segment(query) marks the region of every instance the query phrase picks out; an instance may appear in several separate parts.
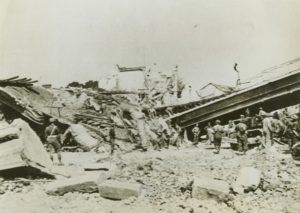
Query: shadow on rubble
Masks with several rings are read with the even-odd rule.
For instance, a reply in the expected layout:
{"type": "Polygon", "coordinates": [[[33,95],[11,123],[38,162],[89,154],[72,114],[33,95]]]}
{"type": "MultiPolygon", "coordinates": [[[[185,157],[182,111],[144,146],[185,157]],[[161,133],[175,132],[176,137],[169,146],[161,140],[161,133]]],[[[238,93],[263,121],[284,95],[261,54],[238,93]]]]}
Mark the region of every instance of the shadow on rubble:
{"type": "MultiPolygon", "coordinates": [[[[210,147],[206,147],[203,149],[212,150],[216,149],[217,148],[213,147],[213,145],[210,147]]],[[[221,147],[221,149],[231,149],[231,147],[221,147]]]]}
{"type": "Polygon", "coordinates": [[[51,179],[55,178],[54,175],[51,175],[41,171],[38,169],[31,167],[17,167],[19,168],[14,168],[1,171],[0,172],[0,177],[2,177],[5,179],[23,178],[32,179],[39,179],[44,178],[51,179]]]}

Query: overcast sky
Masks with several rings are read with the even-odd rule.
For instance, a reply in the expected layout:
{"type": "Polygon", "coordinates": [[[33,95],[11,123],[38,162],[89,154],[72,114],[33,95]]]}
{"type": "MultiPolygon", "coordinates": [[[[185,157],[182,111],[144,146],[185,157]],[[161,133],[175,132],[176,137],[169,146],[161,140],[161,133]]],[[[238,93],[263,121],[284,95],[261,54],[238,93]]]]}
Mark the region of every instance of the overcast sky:
{"type": "Polygon", "coordinates": [[[141,65],[152,66],[155,62],[161,70],[172,70],[177,63],[181,76],[195,88],[199,88],[209,82],[228,84],[234,84],[237,75],[233,70],[233,64],[238,61],[242,79],[253,75],[263,69],[300,56],[300,0],[250,0],[246,1],[234,0],[101,0],[0,0],[0,78],[18,75],[25,77],[31,77],[45,83],[52,83],[56,85],[64,85],[75,80],[79,81],[96,80],[102,76],[116,71],[115,63],[124,66],[137,66],[141,65]]]}

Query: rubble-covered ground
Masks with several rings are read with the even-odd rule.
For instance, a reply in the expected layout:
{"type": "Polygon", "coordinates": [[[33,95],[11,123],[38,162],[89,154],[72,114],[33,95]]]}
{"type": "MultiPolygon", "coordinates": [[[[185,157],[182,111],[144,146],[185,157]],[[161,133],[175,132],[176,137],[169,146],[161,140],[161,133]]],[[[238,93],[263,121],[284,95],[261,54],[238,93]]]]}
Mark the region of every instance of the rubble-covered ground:
{"type": "Polygon", "coordinates": [[[300,170],[292,159],[290,154],[285,154],[288,147],[276,145],[269,150],[252,149],[248,151],[246,155],[241,155],[230,149],[227,145],[223,144],[220,154],[214,154],[212,145],[200,144],[196,147],[189,146],[178,149],[173,147],[159,151],[149,151],[145,152],[135,151],[124,154],[116,152],[112,158],[103,153],[99,154],[91,152],[83,153],[63,153],[64,166],[59,168],[75,172],[82,166],[97,162],[115,164],[117,169],[113,171],[111,178],[124,181],[141,183],[144,188],[141,196],[119,201],[110,200],[100,197],[99,193],[83,193],[75,192],[66,194],[62,196],[53,196],[45,194],[45,187],[51,179],[33,179],[31,182],[1,179],[0,193],[0,205],[1,213],[36,212],[59,212],[63,213],[72,212],[170,212],[300,212],[300,170]],[[241,168],[246,166],[250,166],[262,171],[262,182],[257,190],[241,194],[231,194],[232,199],[225,202],[218,202],[213,199],[207,200],[192,198],[188,183],[195,178],[206,177],[219,180],[224,180],[232,186],[236,179],[241,168]]]}

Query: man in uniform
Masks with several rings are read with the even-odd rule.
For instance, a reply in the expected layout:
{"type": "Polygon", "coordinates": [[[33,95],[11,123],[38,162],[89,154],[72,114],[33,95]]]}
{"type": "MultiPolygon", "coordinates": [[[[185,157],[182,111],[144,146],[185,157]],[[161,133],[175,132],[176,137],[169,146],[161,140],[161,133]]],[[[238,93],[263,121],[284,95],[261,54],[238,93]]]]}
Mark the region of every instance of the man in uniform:
{"type": "Polygon", "coordinates": [[[273,132],[275,131],[274,128],[274,123],[273,118],[272,116],[268,116],[268,114],[266,114],[262,116],[264,117],[262,121],[263,127],[264,138],[264,142],[266,147],[269,148],[273,145],[273,132]]]}
{"type": "Polygon", "coordinates": [[[155,118],[157,115],[155,108],[155,106],[151,104],[149,110],[148,111],[150,119],[153,119],[151,120],[155,119],[155,118]]]}
{"type": "Polygon", "coordinates": [[[236,127],[233,121],[231,119],[230,121],[229,119],[228,124],[226,131],[228,137],[230,138],[234,138],[235,133],[235,129],[236,127]]]}
{"type": "Polygon", "coordinates": [[[246,132],[247,128],[247,124],[246,126],[245,121],[246,120],[240,119],[238,124],[236,126],[237,139],[238,145],[238,151],[240,152],[244,152],[244,154],[246,153],[247,149],[247,144],[248,140],[246,132]]]}
{"type": "Polygon", "coordinates": [[[286,137],[287,139],[291,150],[293,146],[296,143],[298,138],[299,138],[299,134],[297,130],[298,128],[298,116],[296,115],[292,115],[288,117],[285,122],[286,128],[283,134],[285,138],[286,137]]]}
{"type": "Polygon", "coordinates": [[[180,147],[183,142],[184,138],[184,132],[183,128],[181,128],[177,123],[175,127],[178,134],[178,136],[177,145],[176,143],[177,147],[180,147]]]}
{"type": "Polygon", "coordinates": [[[216,120],[215,125],[213,128],[214,140],[214,144],[216,149],[216,153],[217,155],[220,151],[221,143],[222,142],[223,128],[220,124],[221,122],[220,120],[216,120]]]}
{"type": "Polygon", "coordinates": [[[58,158],[59,164],[62,165],[61,152],[61,146],[62,148],[61,141],[61,137],[59,129],[57,125],[57,120],[53,118],[50,118],[49,121],[50,125],[45,129],[45,136],[47,143],[48,149],[50,153],[50,157],[52,161],[54,160],[52,155],[56,153],[58,158]]]}
{"type": "Polygon", "coordinates": [[[110,149],[110,154],[113,155],[115,148],[115,123],[113,122],[111,127],[109,129],[109,139],[111,150],[110,149]]]}
{"type": "Polygon", "coordinates": [[[167,130],[165,129],[163,130],[162,131],[162,146],[167,149],[168,148],[169,148],[170,135],[169,134],[167,130]]]}
{"type": "Polygon", "coordinates": [[[192,132],[194,137],[193,139],[193,143],[195,146],[198,142],[199,134],[200,134],[200,130],[198,124],[196,124],[194,128],[193,127],[192,132]]]}
{"type": "Polygon", "coordinates": [[[207,139],[208,139],[207,143],[209,146],[212,142],[213,143],[214,140],[213,127],[212,127],[210,122],[208,122],[208,124],[204,129],[206,130],[207,134],[207,139]]]}
{"type": "Polygon", "coordinates": [[[245,111],[245,116],[247,117],[251,117],[251,113],[248,107],[245,111]]]}

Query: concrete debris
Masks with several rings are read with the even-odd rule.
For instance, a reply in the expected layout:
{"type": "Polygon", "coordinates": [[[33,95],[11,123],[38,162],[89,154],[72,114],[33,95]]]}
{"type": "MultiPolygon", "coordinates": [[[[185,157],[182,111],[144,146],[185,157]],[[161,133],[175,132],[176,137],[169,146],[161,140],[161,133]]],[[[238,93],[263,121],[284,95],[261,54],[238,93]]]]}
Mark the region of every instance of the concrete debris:
{"type": "Polygon", "coordinates": [[[258,170],[252,167],[243,167],[241,169],[237,179],[235,183],[234,182],[233,190],[238,193],[242,193],[251,191],[255,191],[258,187],[260,183],[261,179],[261,172],[258,170]]]}
{"type": "Polygon", "coordinates": [[[95,173],[94,173],[82,176],[75,177],[68,179],[55,181],[47,185],[45,189],[46,193],[50,195],[63,195],[69,192],[73,192],[90,193],[97,192],[98,190],[98,185],[105,181],[108,175],[104,172],[97,173],[99,172],[95,173]]]}
{"type": "MultiPolygon", "coordinates": [[[[32,82],[25,79],[14,83],[10,80],[1,83],[7,86],[0,86],[0,176],[4,173],[13,176],[0,178],[0,209],[7,209],[3,212],[16,212],[14,206],[17,202],[23,212],[49,212],[64,212],[70,210],[78,212],[99,212],[99,208],[106,212],[130,212],[134,209],[140,208],[138,212],[205,212],[257,212],[267,207],[266,212],[292,212],[290,206],[298,201],[300,189],[300,173],[295,164],[296,160],[300,160],[299,129],[299,104],[296,100],[300,86],[295,77],[299,77],[299,70],[275,81],[281,86],[278,91],[274,91],[275,80],[241,91],[233,90],[220,96],[185,104],[177,105],[178,85],[176,72],[172,75],[158,78],[161,91],[156,83],[149,87],[152,80],[148,79],[147,87],[134,92],[124,91],[106,91],[98,86],[98,82],[91,81],[82,87],[74,81],[68,88],[31,87],[32,82]],[[282,103],[281,107],[290,104],[296,104],[292,113],[288,113],[288,109],[277,109],[276,103],[282,100],[292,100],[288,103],[282,103]],[[216,142],[221,143],[221,153],[211,150],[216,142]],[[55,126],[51,131],[45,131],[45,127],[55,120],[55,126]],[[56,156],[61,164],[56,165],[56,157],[52,163],[49,154],[56,156]],[[217,128],[212,125],[216,120],[223,127],[217,128]],[[5,118],[13,112],[17,112],[15,118],[5,118]],[[44,175],[35,177],[35,170],[44,175]],[[20,178],[13,177],[16,173],[24,175],[20,178]],[[22,174],[24,170],[28,170],[27,175],[22,174]],[[230,147],[240,151],[235,153],[230,147]],[[272,110],[279,110],[274,113],[268,113],[272,110]],[[168,98],[172,104],[167,104],[168,98]],[[28,123],[19,118],[25,118],[28,123]]],[[[223,88],[215,83],[214,87],[223,88]]]]}
{"type": "Polygon", "coordinates": [[[216,180],[209,178],[201,177],[203,178],[195,178],[193,183],[192,192],[192,197],[195,198],[203,200],[210,199],[214,199],[218,201],[226,201],[230,199],[230,194],[229,185],[227,182],[220,180],[216,180]]]}
{"type": "Polygon", "coordinates": [[[85,127],[80,124],[71,124],[64,134],[64,138],[65,136],[66,138],[69,133],[73,138],[74,141],[82,148],[86,151],[90,151],[90,150],[98,145],[98,141],[90,135],[85,127]]]}
{"type": "Polygon", "coordinates": [[[123,182],[111,180],[108,180],[99,185],[99,190],[101,197],[107,198],[115,200],[121,200],[126,199],[130,197],[138,197],[141,193],[142,188],[140,184],[123,182]]]}
{"type": "Polygon", "coordinates": [[[5,129],[1,129],[0,132],[11,132],[10,136],[11,135],[17,135],[17,139],[15,136],[12,140],[0,144],[0,171],[16,168],[27,167],[32,167],[37,169],[43,172],[49,173],[52,175],[50,171],[53,165],[40,139],[37,135],[26,122],[20,119],[16,119],[5,129]]]}

